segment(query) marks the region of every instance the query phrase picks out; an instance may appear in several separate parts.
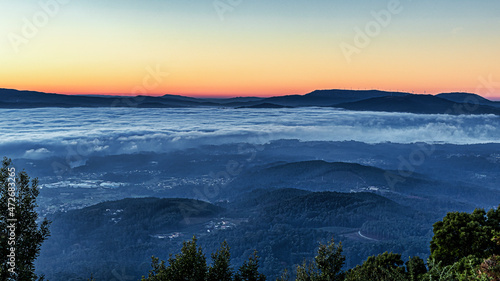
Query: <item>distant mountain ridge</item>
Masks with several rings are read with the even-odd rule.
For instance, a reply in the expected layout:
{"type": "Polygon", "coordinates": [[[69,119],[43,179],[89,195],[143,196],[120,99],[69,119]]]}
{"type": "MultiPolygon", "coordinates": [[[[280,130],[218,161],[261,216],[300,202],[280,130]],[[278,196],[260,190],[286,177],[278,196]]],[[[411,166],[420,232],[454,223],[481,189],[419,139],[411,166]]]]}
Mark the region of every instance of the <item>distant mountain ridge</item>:
{"type": "Polygon", "coordinates": [[[500,115],[500,102],[491,101],[478,95],[467,93],[444,93],[433,96],[407,93],[403,92],[390,92],[375,90],[317,90],[304,95],[290,95],[265,98],[251,97],[227,98],[216,99],[210,98],[195,98],[176,95],[123,97],[93,95],[67,95],[29,91],[22,91],[10,89],[0,89],[0,108],[8,108],[75,107],[126,107],[149,108],[178,108],[201,107],[215,107],[255,109],[263,109],[301,107],[333,107],[359,111],[371,111],[402,112],[424,114],[493,114],[500,115]]]}
{"type": "Polygon", "coordinates": [[[449,114],[453,115],[468,114],[493,114],[500,115],[500,107],[497,107],[480,103],[481,100],[477,99],[465,100],[465,102],[456,102],[449,99],[456,97],[448,94],[446,99],[430,95],[407,95],[405,96],[386,96],[361,100],[359,101],[335,105],[335,107],[343,108],[348,110],[367,111],[401,112],[424,114],[449,114]]]}
{"type": "Polygon", "coordinates": [[[452,93],[442,93],[435,96],[446,99],[452,101],[460,103],[465,103],[476,104],[487,105],[496,107],[500,107],[500,102],[494,101],[489,100],[483,97],[476,94],[467,93],[459,92],[456,92],[452,93]]]}

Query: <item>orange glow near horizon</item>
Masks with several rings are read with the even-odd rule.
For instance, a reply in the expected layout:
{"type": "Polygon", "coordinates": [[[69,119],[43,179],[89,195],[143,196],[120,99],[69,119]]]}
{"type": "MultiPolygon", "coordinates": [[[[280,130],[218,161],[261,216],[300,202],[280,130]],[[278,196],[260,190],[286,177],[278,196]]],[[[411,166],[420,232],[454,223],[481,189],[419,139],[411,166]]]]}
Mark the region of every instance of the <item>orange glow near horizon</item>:
{"type": "Polygon", "coordinates": [[[489,91],[486,87],[478,86],[480,88],[458,88],[454,89],[444,88],[426,88],[422,87],[408,88],[396,86],[392,88],[374,87],[362,87],[336,86],[312,88],[307,87],[279,89],[247,90],[236,89],[218,90],[207,91],[206,89],[197,89],[196,87],[188,88],[182,88],[177,91],[170,89],[163,91],[148,91],[144,94],[132,91],[132,88],[108,87],[100,87],[97,89],[90,88],[81,90],[77,90],[73,87],[66,88],[61,86],[47,87],[34,85],[33,87],[18,87],[14,86],[1,86],[3,88],[51,93],[70,95],[99,95],[122,96],[133,96],[142,95],[151,96],[176,95],[199,98],[220,98],[243,97],[268,97],[290,95],[304,95],[316,90],[340,89],[341,90],[374,90],[398,92],[405,92],[417,94],[430,94],[434,95],[442,93],[457,92],[461,92],[474,93],[491,100],[500,100],[500,96],[489,91]]]}
{"type": "Polygon", "coordinates": [[[246,3],[221,20],[211,5],[146,1],[150,5],[141,5],[130,0],[125,3],[80,3],[68,4],[31,38],[18,45],[9,41],[12,34],[22,35],[23,18],[30,18],[39,7],[14,2],[0,13],[0,33],[8,35],[0,43],[3,53],[0,57],[0,88],[7,88],[66,94],[123,95],[158,95],[169,94],[202,97],[273,96],[308,93],[318,89],[343,89],[364,90],[369,89],[434,94],[445,92],[471,92],[490,99],[500,99],[500,62],[500,39],[497,30],[500,20],[495,11],[498,3],[465,4],[461,8],[451,2],[438,4],[432,12],[424,3],[405,3],[401,13],[392,17],[393,22],[383,28],[364,46],[355,45],[356,28],[364,28],[366,24],[375,21],[371,12],[383,9],[386,5],[368,1],[363,7],[349,3],[319,3],[314,5],[291,1],[281,15],[270,11],[269,6],[285,8],[262,2],[246,3]],[[342,43],[357,47],[357,51],[348,56],[341,48],[342,43]],[[462,13],[468,17],[455,16],[462,13]]]}

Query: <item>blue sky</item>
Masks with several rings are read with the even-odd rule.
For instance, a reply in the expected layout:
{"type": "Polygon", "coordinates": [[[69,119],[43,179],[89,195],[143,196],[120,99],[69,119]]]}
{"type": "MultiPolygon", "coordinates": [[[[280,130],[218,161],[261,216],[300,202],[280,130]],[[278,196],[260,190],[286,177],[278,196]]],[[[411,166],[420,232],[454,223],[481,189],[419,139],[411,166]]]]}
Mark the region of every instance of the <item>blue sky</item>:
{"type": "Polygon", "coordinates": [[[171,1],[148,0],[142,1],[94,1],[72,0],[10,1],[2,0],[0,14],[1,87],[70,93],[128,94],[143,77],[145,68],[159,66],[170,76],[147,94],[175,94],[221,96],[238,95],[275,95],[306,92],[321,88],[371,88],[385,90],[399,90],[434,93],[452,91],[480,92],[483,96],[500,96],[498,91],[480,90],[482,80],[500,80],[499,54],[500,40],[500,1],[399,1],[395,0],[379,1],[265,1],[261,0],[171,1]],[[365,46],[356,45],[357,30],[365,31],[374,22],[379,25],[365,46]],[[23,34],[27,23],[35,23],[41,12],[47,15],[47,23],[39,26],[33,36],[23,34]],[[389,5],[397,5],[399,13],[391,13],[387,25],[380,26],[373,14],[388,12],[389,5]],[[57,5],[56,11],[49,15],[39,3],[57,5]]]}

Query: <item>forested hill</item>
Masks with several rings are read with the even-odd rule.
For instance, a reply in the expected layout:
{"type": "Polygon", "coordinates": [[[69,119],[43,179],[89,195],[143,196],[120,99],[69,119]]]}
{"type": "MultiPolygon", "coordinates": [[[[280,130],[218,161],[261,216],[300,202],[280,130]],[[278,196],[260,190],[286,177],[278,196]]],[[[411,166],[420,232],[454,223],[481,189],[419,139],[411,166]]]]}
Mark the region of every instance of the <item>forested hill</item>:
{"type": "Polygon", "coordinates": [[[106,202],[65,213],[57,213],[52,217],[51,236],[43,245],[42,255],[38,260],[39,266],[50,280],[70,280],[79,276],[88,276],[92,273],[101,280],[113,280],[112,270],[122,270],[122,267],[132,268],[137,280],[143,274],[149,265],[150,257],[154,253],[163,257],[168,257],[168,253],[178,248],[179,242],[171,243],[170,239],[161,239],[170,235],[178,235],[179,239],[191,238],[190,234],[198,234],[204,232],[204,224],[218,217],[225,209],[199,200],[174,198],[165,199],[153,198],[130,198],[122,200],[106,202]],[[120,267],[115,266],[120,263],[120,267]]]}
{"type": "Polygon", "coordinates": [[[374,186],[386,186],[387,182],[384,175],[386,171],[375,167],[366,166],[354,163],[345,163],[339,162],[331,163],[319,160],[308,161],[279,164],[268,167],[257,167],[241,176],[231,183],[231,189],[240,191],[249,190],[264,186],[270,188],[286,188],[288,187],[305,189],[313,191],[324,191],[331,190],[348,192],[357,186],[364,186],[368,183],[374,186]]]}
{"type": "Polygon", "coordinates": [[[235,264],[243,262],[254,247],[266,261],[262,266],[263,272],[270,276],[277,276],[285,265],[299,264],[304,258],[311,258],[318,241],[328,241],[333,235],[344,241],[346,252],[352,254],[348,261],[349,265],[359,264],[367,255],[378,253],[378,248],[388,246],[409,254],[426,253],[426,239],[416,243],[414,238],[408,245],[397,246],[395,241],[416,235],[427,236],[434,216],[407,209],[388,199],[375,194],[363,193],[315,192],[293,189],[279,189],[274,190],[257,190],[231,203],[223,203],[219,206],[197,200],[183,199],[140,198],[106,202],[82,209],[57,214],[52,217],[53,223],[51,227],[52,235],[43,245],[42,254],[38,260],[37,268],[51,280],[67,280],[92,273],[100,279],[107,280],[113,277],[111,272],[125,268],[128,274],[138,278],[147,272],[151,255],[166,259],[172,253],[178,252],[183,241],[197,235],[200,244],[209,251],[215,250],[222,241],[227,240],[232,246],[231,250],[235,264]],[[363,238],[359,233],[372,239],[363,238]]]}
{"type": "Polygon", "coordinates": [[[223,188],[222,198],[232,200],[240,196],[242,192],[250,192],[259,188],[272,189],[295,188],[317,192],[322,191],[352,192],[369,191],[376,191],[386,196],[413,195],[421,196],[425,198],[432,197],[452,197],[466,202],[479,204],[484,203],[493,205],[497,203],[494,198],[500,197],[500,192],[480,186],[467,185],[461,182],[443,181],[420,174],[401,170],[387,170],[355,163],[329,162],[318,160],[312,161],[306,161],[257,166],[244,172],[223,188]]]}

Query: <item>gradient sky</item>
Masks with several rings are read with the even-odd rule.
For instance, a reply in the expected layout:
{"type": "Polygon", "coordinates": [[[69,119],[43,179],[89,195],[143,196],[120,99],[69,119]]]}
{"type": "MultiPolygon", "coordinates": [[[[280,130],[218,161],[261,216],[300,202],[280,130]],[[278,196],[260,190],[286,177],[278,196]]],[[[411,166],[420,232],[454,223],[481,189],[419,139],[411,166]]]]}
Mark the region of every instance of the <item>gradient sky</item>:
{"type": "Polygon", "coordinates": [[[262,96],[292,94],[304,94],[313,90],[337,88],[396,90],[420,93],[434,93],[456,91],[474,92],[489,98],[500,98],[500,1],[423,0],[351,1],[315,0],[205,0],[144,0],[140,1],[124,0],[60,0],[64,5],[54,0],[0,0],[0,87],[75,94],[177,94],[195,96],[262,96]],[[387,24],[375,24],[374,12],[386,11],[390,2],[399,2],[401,12],[393,14],[387,24]],[[372,26],[369,44],[355,44],[356,28],[363,30],[372,26]],[[348,60],[340,46],[357,47],[348,60]],[[47,12],[39,3],[52,3],[47,12]],[[232,8],[218,13],[216,7],[225,8],[232,8]]]}

